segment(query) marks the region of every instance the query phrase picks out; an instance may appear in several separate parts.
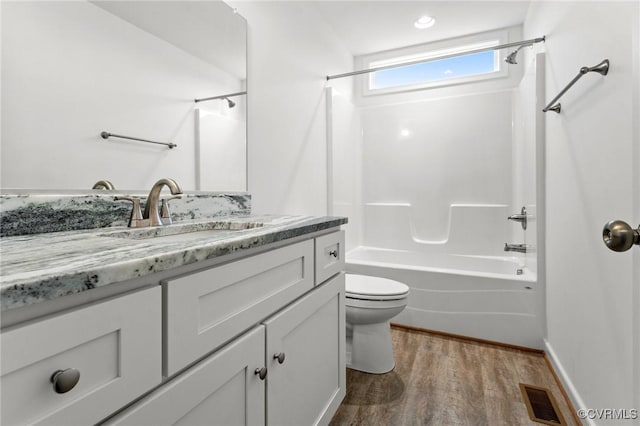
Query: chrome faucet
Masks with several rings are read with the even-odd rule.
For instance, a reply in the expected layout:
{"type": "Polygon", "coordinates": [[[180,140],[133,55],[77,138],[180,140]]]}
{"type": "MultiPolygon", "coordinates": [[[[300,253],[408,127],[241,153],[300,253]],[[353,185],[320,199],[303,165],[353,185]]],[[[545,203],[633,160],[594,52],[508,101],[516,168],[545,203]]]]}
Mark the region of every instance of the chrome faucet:
{"type": "Polygon", "coordinates": [[[159,213],[159,207],[160,193],[163,187],[165,186],[169,187],[172,195],[182,194],[182,190],[178,184],[172,179],[161,179],[154,184],[149,193],[145,207],[143,219],[149,219],[149,226],[158,226],[164,224],[159,213]]]}
{"type": "Polygon", "coordinates": [[[504,250],[506,252],[512,251],[514,252],[525,253],[527,252],[529,247],[525,244],[509,244],[505,243],[504,250]]]}

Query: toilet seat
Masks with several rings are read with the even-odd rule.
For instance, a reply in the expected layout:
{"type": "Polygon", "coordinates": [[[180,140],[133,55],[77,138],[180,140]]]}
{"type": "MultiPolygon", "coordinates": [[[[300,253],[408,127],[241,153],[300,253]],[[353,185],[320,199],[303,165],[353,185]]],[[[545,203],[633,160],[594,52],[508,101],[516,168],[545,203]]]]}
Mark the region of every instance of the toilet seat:
{"type": "Polygon", "coordinates": [[[409,291],[409,287],[402,283],[389,279],[378,277],[353,274],[346,274],[345,283],[346,297],[351,299],[366,300],[398,300],[406,298],[409,291]]]}

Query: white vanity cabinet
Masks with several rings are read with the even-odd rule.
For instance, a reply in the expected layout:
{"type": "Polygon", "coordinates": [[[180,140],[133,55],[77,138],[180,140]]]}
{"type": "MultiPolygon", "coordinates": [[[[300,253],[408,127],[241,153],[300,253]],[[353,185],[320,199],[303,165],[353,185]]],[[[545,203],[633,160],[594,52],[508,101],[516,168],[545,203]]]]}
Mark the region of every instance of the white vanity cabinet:
{"type": "Polygon", "coordinates": [[[344,233],[339,231],[163,282],[165,310],[164,331],[164,371],[169,378],[168,382],[107,421],[109,425],[296,425],[328,424],[344,397],[346,384],[345,349],[344,264],[342,252],[339,256],[325,254],[326,245],[343,247],[344,233]],[[333,273],[326,273],[321,282],[317,281],[317,259],[324,258],[330,263],[337,262],[333,273]]]}
{"type": "Polygon", "coordinates": [[[46,318],[4,329],[0,336],[1,347],[2,425],[48,424],[57,425],[82,425],[93,424],[161,383],[161,289],[156,286],[46,318]],[[73,378],[65,380],[74,370],[80,373],[77,381],[73,378]],[[56,377],[57,391],[52,382],[53,373],[64,372],[56,377]]]}

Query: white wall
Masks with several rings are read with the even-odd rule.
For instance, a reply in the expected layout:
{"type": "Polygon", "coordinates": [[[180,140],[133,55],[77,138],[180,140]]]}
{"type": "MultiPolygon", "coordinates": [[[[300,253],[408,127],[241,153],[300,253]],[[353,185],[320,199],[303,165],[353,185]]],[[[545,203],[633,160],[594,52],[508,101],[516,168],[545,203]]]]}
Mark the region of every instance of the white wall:
{"type": "Polygon", "coordinates": [[[89,189],[98,179],[109,179],[119,188],[149,188],[158,178],[173,177],[186,189],[195,189],[194,98],[216,95],[229,84],[238,86],[238,80],[164,41],[87,2],[2,2],[2,186],[12,188],[58,188],[89,189]],[[113,139],[105,141],[98,136],[102,130],[114,133],[176,143],[178,148],[171,150],[160,146],[113,139]]]}
{"type": "Polygon", "coordinates": [[[325,95],[326,75],[352,69],[352,58],[327,24],[318,19],[311,2],[229,1],[248,22],[248,41],[249,141],[248,160],[249,164],[248,187],[253,196],[253,208],[255,212],[322,215],[327,212],[326,135],[326,110],[325,95]]]}
{"type": "MultiPolygon", "coordinates": [[[[640,303],[638,288],[638,255],[638,248],[623,254],[609,251],[600,240],[603,223],[616,218],[639,224],[640,183],[638,179],[638,122],[640,115],[638,96],[638,46],[639,7],[637,2],[532,2],[524,27],[524,38],[546,34],[547,42],[533,51],[546,50],[546,99],[550,100],[574,77],[581,66],[593,66],[606,57],[611,61],[611,68],[606,78],[592,72],[584,77],[562,98],[562,114],[548,112],[546,117],[547,315],[548,326],[547,349],[554,359],[579,407],[595,409],[612,408],[639,408],[639,317],[640,303]]],[[[597,420],[596,424],[621,424],[620,420],[597,420]]]]}

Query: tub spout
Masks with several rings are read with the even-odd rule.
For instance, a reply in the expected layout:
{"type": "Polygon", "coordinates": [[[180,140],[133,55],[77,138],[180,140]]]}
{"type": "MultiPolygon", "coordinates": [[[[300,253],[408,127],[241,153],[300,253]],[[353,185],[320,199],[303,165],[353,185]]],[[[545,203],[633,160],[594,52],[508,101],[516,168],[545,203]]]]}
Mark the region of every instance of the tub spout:
{"type": "Polygon", "coordinates": [[[514,252],[525,253],[528,251],[529,247],[525,244],[509,244],[505,243],[504,250],[506,252],[512,251],[514,252]]]}

